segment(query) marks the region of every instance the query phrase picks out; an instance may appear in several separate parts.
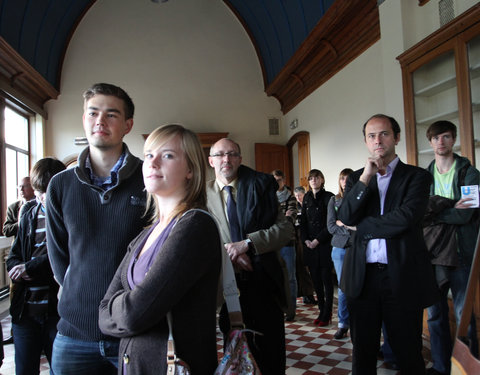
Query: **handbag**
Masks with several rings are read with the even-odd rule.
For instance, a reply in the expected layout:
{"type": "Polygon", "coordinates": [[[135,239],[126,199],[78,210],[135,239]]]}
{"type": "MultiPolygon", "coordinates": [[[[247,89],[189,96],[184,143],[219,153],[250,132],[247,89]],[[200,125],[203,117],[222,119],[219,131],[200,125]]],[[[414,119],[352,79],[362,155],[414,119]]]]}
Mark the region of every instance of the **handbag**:
{"type": "Polygon", "coordinates": [[[169,329],[169,334],[167,350],[167,375],[191,375],[191,370],[187,363],[178,357],[176,355],[175,350],[175,346],[172,331],[172,319],[171,312],[167,312],[167,318],[169,329]]]}
{"type": "Polygon", "coordinates": [[[251,330],[245,329],[232,329],[229,333],[228,341],[226,345],[226,349],[223,357],[215,372],[215,375],[260,375],[261,373],[255,360],[248,346],[247,340],[244,333],[251,330]]]}
{"type": "Polygon", "coordinates": [[[245,328],[242,315],[239,298],[239,294],[231,261],[225,251],[222,252],[223,274],[223,283],[224,295],[230,320],[231,329],[226,340],[224,354],[214,374],[215,375],[261,375],[260,370],[248,345],[245,333],[250,332],[254,334],[262,334],[245,328]]]}
{"type": "Polygon", "coordinates": [[[468,345],[469,341],[468,336],[468,329],[474,309],[474,302],[480,282],[480,234],[479,232],[475,253],[473,260],[466,292],[464,306],[457,331],[451,361],[451,374],[455,375],[480,374],[480,361],[476,358],[472,354],[468,345]]]}

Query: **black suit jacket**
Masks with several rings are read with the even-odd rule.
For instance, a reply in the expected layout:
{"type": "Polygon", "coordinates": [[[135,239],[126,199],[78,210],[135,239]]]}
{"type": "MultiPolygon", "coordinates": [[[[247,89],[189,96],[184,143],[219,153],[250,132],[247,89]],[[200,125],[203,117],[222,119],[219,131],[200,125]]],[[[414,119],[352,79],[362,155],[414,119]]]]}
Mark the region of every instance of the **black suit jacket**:
{"type": "Polygon", "coordinates": [[[366,248],[369,240],[377,238],[386,238],[388,266],[392,290],[395,296],[413,308],[424,308],[436,302],[438,293],[423,236],[421,222],[428,204],[429,190],[432,178],[428,172],[420,168],[405,164],[399,161],[392,176],[386,195],[383,215],[380,215],[380,200],[376,176],[372,177],[367,187],[359,179],[364,169],[354,172],[347,180],[346,193],[338,214],[339,219],[346,225],[358,227],[353,240],[354,246],[345,253],[341,283],[342,291],[350,298],[357,298],[362,291],[366,267],[366,248]]]}

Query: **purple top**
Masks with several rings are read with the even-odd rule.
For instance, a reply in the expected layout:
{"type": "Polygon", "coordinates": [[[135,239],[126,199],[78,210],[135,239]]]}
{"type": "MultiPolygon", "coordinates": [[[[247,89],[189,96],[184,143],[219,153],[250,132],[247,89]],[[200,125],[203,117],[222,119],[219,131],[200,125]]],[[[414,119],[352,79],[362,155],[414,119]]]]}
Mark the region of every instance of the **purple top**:
{"type": "Polygon", "coordinates": [[[154,242],[143,254],[140,258],[138,256],[145,244],[145,243],[154,229],[158,224],[158,222],[153,225],[145,239],[140,243],[130,261],[127,274],[127,278],[129,285],[132,290],[139,284],[142,282],[153,263],[162,246],[177,220],[172,219],[168,225],[163,230],[154,242]]]}

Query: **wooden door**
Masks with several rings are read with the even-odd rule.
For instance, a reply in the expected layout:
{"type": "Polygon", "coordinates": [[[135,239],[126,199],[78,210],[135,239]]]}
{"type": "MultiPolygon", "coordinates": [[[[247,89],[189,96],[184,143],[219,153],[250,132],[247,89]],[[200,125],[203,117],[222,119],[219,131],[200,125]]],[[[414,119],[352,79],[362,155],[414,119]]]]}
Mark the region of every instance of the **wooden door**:
{"type": "Polygon", "coordinates": [[[283,145],[264,143],[255,143],[255,169],[260,172],[269,173],[276,169],[279,169],[283,171],[286,177],[287,185],[291,187],[291,176],[292,176],[288,151],[288,147],[283,145]]]}
{"type": "MultiPolygon", "coordinates": [[[[308,173],[311,168],[310,157],[309,136],[309,132],[302,131],[293,135],[287,144],[288,149],[291,160],[296,159],[298,164],[293,167],[292,163],[292,175],[295,167],[295,175],[298,176],[299,182],[299,185],[303,186],[306,189],[308,189],[308,173]],[[295,158],[292,158],[292,150],[295,144],[296,146],[297,154],[295,158]]],[[[293,184],[298,184],[296,180],[293,184]]]]}
{"type": "Polygon", "coordinates": [[[308,187],[308,173],[310,170],[310,161],[309,132],[301,131],[292,136],[286,146],[276,144],[260,143],[255,144],[255,169],[266,173],[270,173],[275,169],[280,169],[285,173],[287,186],[293,188],[299,184],[307,189],[308,187]],[[298,172],[299,181],[294,181],[294,170],[298,172]],[[297,154],[293,158],[292,151],[295,144],[297,154]],[[296,165],[292,165],[295,159],[296,165]]]}

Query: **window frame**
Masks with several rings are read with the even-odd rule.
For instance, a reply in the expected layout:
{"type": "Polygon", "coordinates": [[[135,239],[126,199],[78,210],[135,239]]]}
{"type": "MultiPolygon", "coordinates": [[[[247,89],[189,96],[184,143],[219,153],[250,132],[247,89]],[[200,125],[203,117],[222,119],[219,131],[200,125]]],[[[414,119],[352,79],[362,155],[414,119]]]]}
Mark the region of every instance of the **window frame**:
{"type": "MultiPolygon", "coordinates": [[[[7,199],[6,163],[6,155],[7,149],[15,151],[17,153],[19,152],[27,156],[28,164],[28,172],[31,168],[32,148],[31,132],[32,128],[32,119],[35,115],[35,113],[22,104],[0,90],[0,167],[1,190],[0,203],[0,215],[2,227],[6,217],[6,211],[8,206],[7,199]],[[6,128],[4,112],[7,107],[27,120],[28,150],[23,149],[6,143],[5,138],[5,126],[6,128]]],[[[17,184],[19,178],[24,177],[25,176],[17,176],[17,184]]]]}

